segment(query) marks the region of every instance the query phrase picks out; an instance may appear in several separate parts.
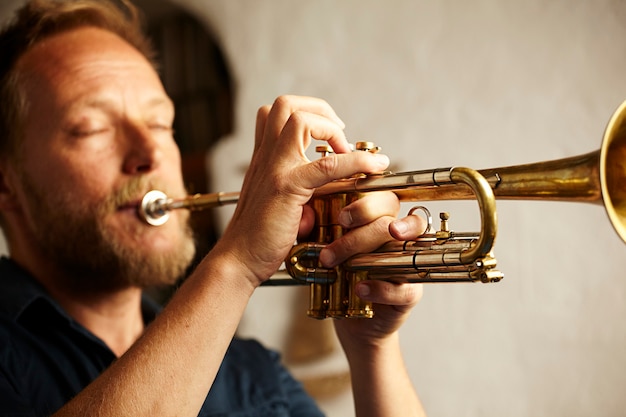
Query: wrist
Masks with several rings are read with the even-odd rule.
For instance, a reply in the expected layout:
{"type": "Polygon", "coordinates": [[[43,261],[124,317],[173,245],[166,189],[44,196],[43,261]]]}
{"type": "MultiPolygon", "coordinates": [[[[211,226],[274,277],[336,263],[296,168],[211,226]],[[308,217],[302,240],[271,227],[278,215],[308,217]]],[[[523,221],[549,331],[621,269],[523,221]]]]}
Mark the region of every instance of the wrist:
{"type": "Polygon", "coordinates": [[[261,282],[257,277],[253,270],[250,266],[243,262],[236,252],[224,247],[218,242],[202,261],[198,267],[197,271],[207,270],[212,271],[206,275],[212,278],[216,276],[222,277],[225,286],[235,286],[237,291],[251,296],[255,289],[259,286],[261,282]]]}
{"type": "Polygon", "coordinates": [[[392,353],[396,353],[400,352],[400,341],[398,332],[394,332],[382,338],[374,337],[367,338],[345,337],[339,337],[340,342],[349,362],[360,363],[366,360],[370,361],[376,358],[383,358],[392,353]]]}

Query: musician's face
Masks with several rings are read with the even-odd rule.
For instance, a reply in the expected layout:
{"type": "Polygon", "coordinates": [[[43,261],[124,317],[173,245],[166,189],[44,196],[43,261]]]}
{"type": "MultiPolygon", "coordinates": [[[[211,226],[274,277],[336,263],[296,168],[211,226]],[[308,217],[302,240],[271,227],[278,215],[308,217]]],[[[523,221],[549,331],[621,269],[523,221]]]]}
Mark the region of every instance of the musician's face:
{"type": "Polygon", "coordinates": [[[100,286],[146,285],[161,281],[171,281],[181,274],[193,255],[193,244],[187,224],[187,213],[176,211],[164,226],[154,227],[143,223],[135,214],[142,195],[154,187],[176,198],[185,195],[181,172],[179,151],[172,136],[173,106],[152,66],[139,52],[115,35],[96,28],[81,28],[57,35],[34,46],[19,62],[27,105],[24,138],[18,152],[19,162],[15,164],[21,184],[18,196],[23,216],[36,243],[45,255],[53,256],[71,275],[102,275],[100,286]],[[121,282],[110,281],[115,276],[123,277],[121,282]]]}

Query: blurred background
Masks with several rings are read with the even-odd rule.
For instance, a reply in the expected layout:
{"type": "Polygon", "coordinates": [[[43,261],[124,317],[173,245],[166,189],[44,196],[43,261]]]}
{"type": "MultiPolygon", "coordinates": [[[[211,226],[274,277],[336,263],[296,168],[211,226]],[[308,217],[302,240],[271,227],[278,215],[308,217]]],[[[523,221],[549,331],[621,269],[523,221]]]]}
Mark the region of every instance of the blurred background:
{"type": "MultiPolygon", "coordinates": [[[[391,159],[394,171],[456,166],[487,168],[568,157],[599,149],[607,121],[626,95],[626,2],[619,0],[574,1],[396,0],[389,2],[366,0],[143,0],[149,26],[163,57],[162,79],[178,105],[177,133],[185,159],[185,174],[193,192],[239,190],[253,147],[256,108],[283,94],[313,95],[326,99],[345,122],[349,139],[375,141],[391,159]]],[[[409,371],[429,415],[441,417],[478,416],[623,416],[626,402],[626,275],[626,245],[616,236],[601,204],[503,201],[498,203],[499,232],[494,253],[506,278],[498,284],[426,285],[424,298],[401,331],[402,344],[409,371]]],[[[242,336],[256,338],[284,354],[285,359],[330,416],[353,416],[346,363],[334,340],[330,321],[319,322],[305,318],[306,305],[299,288],[259,288],[239,329],[242,336]]],[[[428,202],[431,212],[449,211],[453,230],[476,230],[479,217],[475,202],[428,202]]],[[[215,241],[232,213],[232,208],[219,208],[196,219],[204,251],[215,241]]],[[[0,13],[5,19],[20,1],[2,0],[0,13]]]]}

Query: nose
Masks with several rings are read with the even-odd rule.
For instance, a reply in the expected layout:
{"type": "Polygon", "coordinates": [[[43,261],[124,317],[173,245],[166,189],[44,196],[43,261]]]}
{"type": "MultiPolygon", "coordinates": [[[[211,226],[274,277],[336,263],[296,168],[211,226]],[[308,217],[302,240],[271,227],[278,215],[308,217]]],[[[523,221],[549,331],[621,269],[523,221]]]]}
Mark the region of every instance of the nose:
{"type": "Polygon", "coordinates": [[[157,140],[149,128],[139,123],[128,123],[123,130],[123,140],[125,147],[123,166],[123,171],[130,175],[144,174],[154,170],[159,166],[163,152],[157,140]]]}

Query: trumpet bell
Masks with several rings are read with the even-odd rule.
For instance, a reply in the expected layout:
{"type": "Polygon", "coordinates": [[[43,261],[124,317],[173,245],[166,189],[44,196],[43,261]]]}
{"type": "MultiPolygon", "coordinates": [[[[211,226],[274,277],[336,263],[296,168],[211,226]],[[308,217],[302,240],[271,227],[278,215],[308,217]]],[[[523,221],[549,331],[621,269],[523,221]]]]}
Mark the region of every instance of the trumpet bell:
{"type": "Polygon", "coordinates": [[[600,150],[599,169],[602,197],[607,214],[615,230],[622,240],[626,243],[626,101],[620,105],[611,118],[604,133],[602,145],[600,150]]]}

